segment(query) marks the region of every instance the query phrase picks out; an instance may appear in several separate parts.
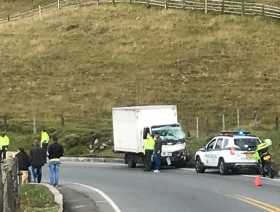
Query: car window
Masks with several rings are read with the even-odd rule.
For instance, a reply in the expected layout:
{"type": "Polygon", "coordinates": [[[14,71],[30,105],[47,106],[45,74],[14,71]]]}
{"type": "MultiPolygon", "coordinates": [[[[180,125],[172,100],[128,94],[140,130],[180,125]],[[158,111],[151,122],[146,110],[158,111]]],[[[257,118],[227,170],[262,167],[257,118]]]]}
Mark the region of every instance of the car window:
{"type": "Polygon", "coordinates": [[[226,138],[224,140],[222,149],[224,149],[228,146],[229,142],[229,140],[230,139],[226,138]]]}
{"type": "Polygon", "coordinates": [[[236,144],[237,150],[246,151],[255,151],[257,147],[257,145],[261,143],[259,139],[257,138],[235,138],[234,141],[235,146],[236,144]]]}
{"type": "Polygon", "coordinates": [[[217,142],[216,143],[215,150],[221,150],[222,148],[222,144],[223,138],[218,138],[217,142]]]}
{"type": "Polygon", "coordinates": [[[217,139],[214,139],[210,141],[207,146],[207,150],[210,151],[208,150],[213,150],[216,140],[217,139]]]}

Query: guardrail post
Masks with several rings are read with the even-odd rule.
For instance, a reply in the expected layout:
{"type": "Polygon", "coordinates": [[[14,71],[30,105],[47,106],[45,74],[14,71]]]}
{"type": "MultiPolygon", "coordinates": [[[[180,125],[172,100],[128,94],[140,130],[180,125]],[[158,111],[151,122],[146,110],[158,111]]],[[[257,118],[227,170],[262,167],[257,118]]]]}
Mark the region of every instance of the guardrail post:
{"type": "Polygon", "coordinates": [[[186,1],[182,0],[182,9],[185,9],[185,2],[186,1]]]}
{"type": "Polygon", "coordinates": [[[57,9],[60,10],[60,0],[57,0],[57,9]]]}
{"type": "Polygon", "coordinates": [[[224,13],[224,11],[225,7],[224,9],[225,5],[224,0],[222,0],[222,4],[221,7],[222,5],[221,12],[224,13]]]}
{"type": "Polygon", "coordinates": [[[204,3],[205,9],[205,14],[209,13],[208,12],[208,0],[205,0],[205,5],[204,3]]]}
{"type": "Polygon", "coordinates": [[[115,7],[115,0],[112,0],[112,3],[115,7]]]}
{"type": "Polygon", "coordinates": [[[10,21],[10,15],[8,14],[7,20],[10,21]]]}
{"type": "Polygon", "coordinates": [[[262,16],[265,16],[265,7],[263,3],[262,8],[262,16]]]}
{"type": "Polygon", "coordinates": [[[97,8],[99,5],[99,0],[97,0],[97,8]]]}

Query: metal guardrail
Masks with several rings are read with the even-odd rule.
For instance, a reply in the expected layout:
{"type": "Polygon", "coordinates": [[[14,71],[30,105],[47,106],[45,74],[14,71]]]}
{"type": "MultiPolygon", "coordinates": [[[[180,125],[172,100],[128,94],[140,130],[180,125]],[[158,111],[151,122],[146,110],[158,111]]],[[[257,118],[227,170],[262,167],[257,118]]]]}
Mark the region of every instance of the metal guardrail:
{"type": "Polygon", "coordinates": [[[43,13],[46,13],[47,11],[57,9],[58,11],[63,8],[71,6],[78,6],[80,5],[85,6],[90,5],[95,3],[96,5],[107,3],[113,4],[120,3],[124,3],[145,4],[149,6],[155,6],[164,7],[165,9],[172,8],[188,10],[197,10],[204,11],[206,15],[208,12],[212,12],[224,14],[243,15],[260,16],[264,16],[273,18],[280,19],[280,7],[270,5],[251,2],[247,2],[244,0],[58,0],[44,5],[40,5],[36,8],[29,10],[10,15],[6,17],[0,17],[0,24],[12,21],[16,21],[25,18],[38,16],[41,17],[43,13]]]}
{"type": "Polygon", "coordinates": [[[5,161],[6,162],[0,164],[0,212],[14,212],[19,206],[20,200],[19,202],[20,196],[20,190],[17,165],[16,161],[13,159],[9,159],[5,161]]]}

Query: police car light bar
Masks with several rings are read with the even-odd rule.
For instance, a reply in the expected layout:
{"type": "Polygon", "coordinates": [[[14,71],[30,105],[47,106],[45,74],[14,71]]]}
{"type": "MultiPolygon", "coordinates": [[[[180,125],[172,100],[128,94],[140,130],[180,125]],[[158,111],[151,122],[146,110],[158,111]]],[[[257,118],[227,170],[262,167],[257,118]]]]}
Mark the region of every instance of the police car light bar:
{"type": "Polygon", "coordinates": [[[251,133],[247,131],[243,131],[242,130],[238,131],[225,131],[221,132],[221,135],[226,136],[235,136],[233,135],[247,136],[251,134],[251,133]]]}

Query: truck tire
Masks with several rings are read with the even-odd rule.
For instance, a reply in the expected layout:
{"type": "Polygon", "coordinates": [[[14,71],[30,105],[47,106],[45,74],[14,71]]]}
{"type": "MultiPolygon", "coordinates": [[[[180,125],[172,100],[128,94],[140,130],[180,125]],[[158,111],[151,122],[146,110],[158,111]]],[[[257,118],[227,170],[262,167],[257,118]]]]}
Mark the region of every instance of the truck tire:
{"type": "Polygon", "coordinates": [[[218,164],[219,172],[221,175],[227,175],[228,173],[228,168],[226,163],[225,163],[223,158],[222,157],[219,161],[219,166],[218,164]]]}
{"type": "Polygon", "coordinates": [[[128,160],[128,167],[131,168],[135,168],[136,167],[136,163],[131,156],[128,160]]]}

